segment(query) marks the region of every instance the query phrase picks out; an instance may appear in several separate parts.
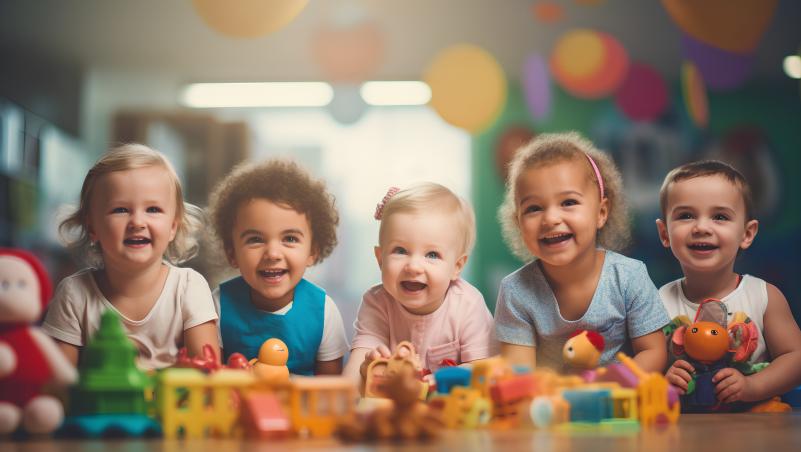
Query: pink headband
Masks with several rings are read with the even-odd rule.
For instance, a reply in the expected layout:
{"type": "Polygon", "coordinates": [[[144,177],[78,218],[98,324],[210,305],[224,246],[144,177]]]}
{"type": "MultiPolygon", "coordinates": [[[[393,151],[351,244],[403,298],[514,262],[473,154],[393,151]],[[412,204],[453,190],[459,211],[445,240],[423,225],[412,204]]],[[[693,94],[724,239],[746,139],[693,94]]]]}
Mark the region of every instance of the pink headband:
{"type": "Polygon", "coordinates": [[[589,154],[585,153],[593,169],[598,182],[601,200],[605,199],[605,194],[604,183],[602,178],[598,167],[595,162],[589,154]]]}
{"type": "Polygon", "coordinates": [[[377,204],[374,216],[375,220],[381,220],[382,218],[384,208],[391,198],[397,194],[401,190],[397,187],[393,187],[395,186],[389,188],[386,194],[383,198],[381,202],[377,204]]]}

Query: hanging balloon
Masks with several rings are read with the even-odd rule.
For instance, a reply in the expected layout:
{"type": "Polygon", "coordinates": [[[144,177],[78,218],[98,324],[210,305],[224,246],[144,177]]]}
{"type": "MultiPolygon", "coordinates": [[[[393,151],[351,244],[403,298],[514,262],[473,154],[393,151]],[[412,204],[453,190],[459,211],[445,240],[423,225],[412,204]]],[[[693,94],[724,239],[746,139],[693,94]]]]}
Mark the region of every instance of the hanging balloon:
{"type": "Polygon", "coordinates": [[[589,30],[577,30],[568,33],[560,39],[554,49],[551,59],[551,71],[556,82],[571,94],[579,98],[590,99],[596,99],[604,97],[614,92],[624,79],[628,71],[629,61],[627,53],[618,40],[608,34],[589,30]]]}
{"type": "Polygon", "coordinates": [[[543,119],[549,115],[551,107],[551,95],[550,78],[548,73],[547,62],[538,54],[532,54],[525,60],[521,82],[528,109],[534,119],[543,119]]]}
{"type": "Polygon", "coordinates": [[[668,104],[667,88],[663,79],[655,70],[648,66],[634,63],[630,66],[628,75],[616,94],[615,99],[617,105],[630,119],[640,121],[651,121],[657,119],[664,111],[668,104]]]}
{"type": "Polygon", "coordinates": [[[327,78],[333,81],[356,82],[368,79],[381,64],[384,57],[384,36],[376,25],[372,23],[363,22],[353,25],[347,25],[343,26],[331,25],[322,26],[315,34],[313,41],[313,54],[316,62],[321,67],[327,78]]]}
{"type": "Polygon", "coordinates": [[[214,0],[192,0],[196,11],[210,28],[224,35],[237,38],[254,38],[263,36],[276,31],[288,25],[306,6],[309,0],[228,0],[224,1],[214,0]]]}
{"type": "Polygon", "coordinates": [[[684,55],[695,64],[708,87],[712,90],[731,90],[739,87],[751,76],[754,62],[756,56],[731,52],[708,45],[684,34],[681,41],[684,55]]]}
{"type": "Polygon", "coordinates": [[[360,85],[346,84],[344,85],[338,85],[334,87],[334,97],[328,107],[329,112],[336,121],[344,125],[349,125],[358,121],[363,115],[367,107],[360,94],[360,85]]]}
{"type": "Polygon", "coordinates": [[[662,0],[663,5],[677,26],[690,36],[704,43],[730,52],[743,53],[752,53],[756,48],[763,34],[774,15],[778,0],[702,0],[662,0]]]}
{"type": "Polygon", "coordinates": [[[564,11],[563,7],[554,1],[539,1],[532,6],[532,10],[535,20],[541,23],[550,24],[560,22],[564,17],[564,11]]]}
{"type": "Polygon", "coordinates": [[[708,103],[705,85],[703,80],[695,65],[692,62],[686,61],[682,63],[681,74],[683,97],[688,114],[691,119],[696,126],[704,128],[708,125],[709,118],[708,103]]]}
{"type": "Polygon", "coordinates": [[[445,121],[453,125],[464,129],[471,133],[480,132],[493,123],[501,112],[505,104],[507,95],[507,85],[505,76],[499,64],[489,53],[477,46],[462,43],[446,49],[436,56],[426,72],[424,79],[431,89],[431,97],[430,104],[445,121]]]}
{"type": "Polygon", "coordinates": [[[506,129],[500,137],[496,144],[495,151],[495,162],[497,173],[503,182],[507,181],[508,171],[508,166],[518,149],[525,145],[535,137],[535,133],[531,129],[526,126],[520,125],[516,125],[506,129]]]}

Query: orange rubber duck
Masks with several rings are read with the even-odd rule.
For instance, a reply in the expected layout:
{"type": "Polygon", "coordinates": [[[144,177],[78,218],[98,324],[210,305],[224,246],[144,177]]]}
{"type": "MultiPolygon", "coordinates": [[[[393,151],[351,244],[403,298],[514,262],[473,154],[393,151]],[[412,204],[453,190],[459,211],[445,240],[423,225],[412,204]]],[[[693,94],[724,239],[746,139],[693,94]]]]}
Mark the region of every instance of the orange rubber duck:
{"type": "Polygon", "coordinates": [[[289,373],[287,363],[289,353],[288,348],[284,342],[277,338],[272,338],[265,341],[260,347],[258,357],[251,360],[252,369],[256,377],[263,381],[271,383],[283,383],[289,381],[289,373]]]}

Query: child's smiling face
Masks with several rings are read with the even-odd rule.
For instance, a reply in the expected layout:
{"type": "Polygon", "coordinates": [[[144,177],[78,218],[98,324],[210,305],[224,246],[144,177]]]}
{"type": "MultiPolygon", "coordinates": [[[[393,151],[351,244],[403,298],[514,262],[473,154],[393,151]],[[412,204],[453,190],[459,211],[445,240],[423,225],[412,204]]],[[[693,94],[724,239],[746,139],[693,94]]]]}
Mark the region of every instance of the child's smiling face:
{"type": "Polygon", "coordinates": [[[174,238],[178,227],[175,186],[165,168],[156,165],[139,168],[112,172],[102,175],[97,181],[91,197],[88,229],[91,240],[99,242],[105,266],[124,271],[135,270],[152,265],[160,265],[169,244],[174,238]]]}
{"type": "Polygon", "coordinates": [[[252,301],[259,308],[272,311],[282,308],[293,300],[294,288],[304,275],[306,268],[314,264],[316,258],[312,246],[313,239],[310,224],[305,214],[300,213],[289,207],[264,199],[253,199],[238,207],[232,231],[232,249],[226,251],[230,264],[239,269],[244,279],[251,288],[252,301]]]}
{"type": "Polygon", "coordinates": [[[745,205],[740,189],[722,175],[710,175],[681,180],[672,183],[668,190],[664,221],[658,220],[657,224],[661,241],[665,247],[669,247],[685,271],[706,272],[713,272],[732,267],[738,251],[749,247],[756,235],[758,224],[756,220],[747,220],[745,205]]]}
{"type": "Polygon", "coordinates": [[[578,257],[591,250],[595,250],[597,230],[604,226],[607,218],[607,200],[601,201],[599,190],[592,180],[589,173],[589,163],[585,160],[575,159],[534,166],[522,172],[517,180],[516,201],[518,224],[524,242],[531,253],[547,265],[558,266],[569,265],[578,257]]]}
{"type": "Polygon", "coordinates": [[[451,281],[457,279],[468,257],[461,250],[462,239],[459,225],[455,224],[454,215],[450,215],[446,212],[427,212],[418,213],[406,212],[395,213],[384,219],[384,229],[379,245],[375,249],[376,258],[381,269],[383,287],[410,313],[421,315],[432,313],[441,305],[451,281]]]}

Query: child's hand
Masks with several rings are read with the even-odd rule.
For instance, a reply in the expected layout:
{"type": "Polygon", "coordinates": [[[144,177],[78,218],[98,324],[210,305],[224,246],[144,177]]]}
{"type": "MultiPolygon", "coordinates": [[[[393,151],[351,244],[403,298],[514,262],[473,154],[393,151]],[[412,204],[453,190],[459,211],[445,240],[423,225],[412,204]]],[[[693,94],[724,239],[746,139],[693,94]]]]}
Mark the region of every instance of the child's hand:
{"type": "Polygon", "coordinates": [[[684,360],[676,360],[667,371],[666,376],[667,381],[677,388],[682,395],[687,392],[689,382],[693,379],[692,375],[695,371],[694,367],[688,362],[684,360]]]}
{"type": "Polygon", "coordinates": [[[750,396],[751,390],[748,379],[738,370],[731,368],[724,368],[717,372],[714,376],[712,380],[715,385],[716,397],[721,403],[728,404],[738,401],[753,401],[750,396]]]}
{"type": "Polygon", "coordinates": [[[360,372],[363,382],[366,378],[367,369],[371,362],[379,358],[387,358],[391,357],[391,353],[387,346],[381,345],[370,351],[366,354],[362,363],[360,367],[360,372]]]}

